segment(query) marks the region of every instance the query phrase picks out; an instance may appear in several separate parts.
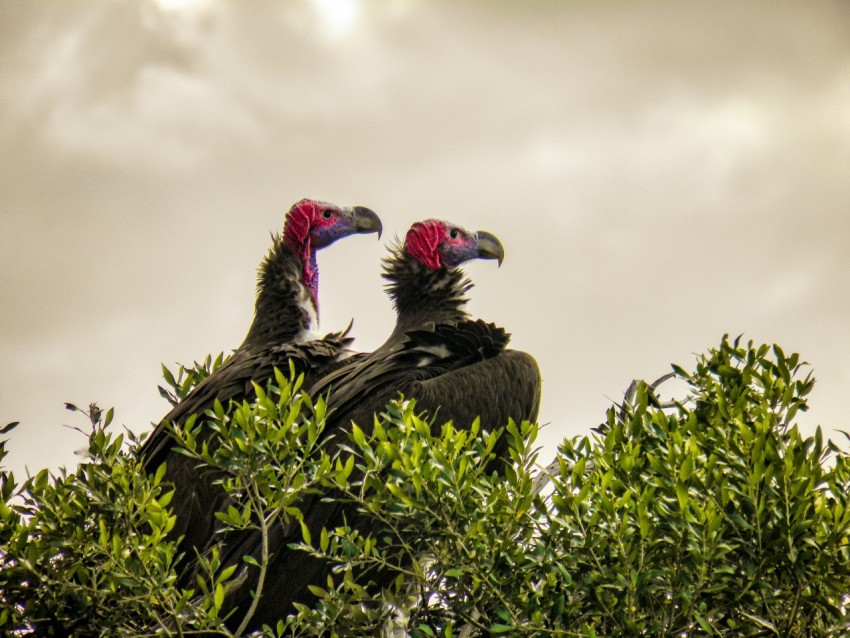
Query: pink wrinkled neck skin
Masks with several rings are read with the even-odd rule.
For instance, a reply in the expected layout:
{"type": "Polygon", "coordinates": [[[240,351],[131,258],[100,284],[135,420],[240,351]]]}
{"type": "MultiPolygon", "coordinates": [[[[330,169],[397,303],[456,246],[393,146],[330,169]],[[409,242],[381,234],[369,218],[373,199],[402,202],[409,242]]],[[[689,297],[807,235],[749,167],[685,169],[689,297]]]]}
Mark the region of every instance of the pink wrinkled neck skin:
{"type": "Polygon", "coordinates": [[[426,220],[412,225],[406,236],[404,247],[405,251],[408,255],[427,267],[436,270],[442,266],[442,257],[438,249],[441,241],[445,234],[445,224],[438,220],[426,220]]]}
{"type": "Polygon", "coordinates": [[[304,262],[302,274],[302,283],[310,291],[317,318],[319,310],[318,299],[319,273],[316,255],[316,251],[312,251],[304,262]]]}
{"type": "Polygon", "coordinates": [[[301,258],[303,268],[302,275],[302,284],[309,290],[318,316],[318,271],[316,253],[311,247],[310,232],[313,220],[315,204],[312,200],[304,199],[293,205],[286,217],[284,232],[284,243],[301,258]]]}
{"type": "Polygon", "coordinates": [[[310,231],[313,218],[313,203],[309,200],[301,200],[294,205],[286,215],[284,230],[284,241],[287,246],[301,256],[305,263],[310,252],[310,231]]]}

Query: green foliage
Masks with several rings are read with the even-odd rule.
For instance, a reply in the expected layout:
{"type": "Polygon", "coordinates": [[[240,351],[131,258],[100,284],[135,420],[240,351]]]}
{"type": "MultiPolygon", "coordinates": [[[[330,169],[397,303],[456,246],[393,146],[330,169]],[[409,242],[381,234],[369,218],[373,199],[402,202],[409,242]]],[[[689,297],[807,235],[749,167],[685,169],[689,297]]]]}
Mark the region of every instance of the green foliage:
{"type": "Polygon", "coordinates": [[[355,468],[336,475],[334,487],[344,493],[343,499],[357,504],[377,534],[364,536],[357,525],[328,531],[317,548],[301,547],[336,562],[340,574],[333,587],[320,591],[320,602],[312,609],[302,608],[294,625],[301,634],[371,635],[387,622],[408,627],[414,636],[449,635],[460,625],[471,625],[479,634],[508,632],[537,603],[512,582],[521,568],[538,578],[550,569],[535,546],[539,528],[529,513],[535,509],[545,510],[545,501],[534,493],[533,477],[536,454],[532,447],[538,428],[533,423],[508,424],[505,431],[481,432],[476,421],[469,430],[459,430],[446,423],[435,437],[430,424],[415,415],[415,401],[391,403],[382,421],[375,420],[369,439],[356,427],[349,446],[337,461],[337,468],[355,468]],[[373,595],[358,582],[360,573],[394,574],[381,606],[375,606],[373,595]],[[508,463],[496,459],[494,453],[504,435],[507,439],[508,463]]]}
{"type": "MultiPolygon", "coordinates": [[[[193,592],[178,590],[174,585],[175,544],[166,537],[175,520],[168,507],[172,492],[161,484],[162,472],[147,478],[135,456],[126,453],[124,436],[108,433],[113,411],[104,413],[93,404],[85,413],[91,424],[87,457],[72,474],[62,470],[54,476],[44,469],[17,486],[11,473],[2,472],[3,503],[0,514],[3,523],[0,538],[0,626],[6,634],[27,635],[143,635],[145,627],[183,624],[181,617],[198,619],[203,626],[210,601],[190,599],[193,592]]],[[[0,460],[6,454],[5,442],[0,443],[0,460]]],[[[138,445],[131,433],[129,447],[138,445]]],[[[69,404],[69,409],[84,412],[69,404]]]]}
{"type": "Polygon", "coordinates": [[[173,406],[186,397],[192,389],[205,380],[223,364],[224,353],[219,353],[214,360],[210,354],[200,363],[196,361],[191,367],[179,365],[176,374],[162,364],[162,372],[163,378],[169,388],[158,386],[159,394],[173,406]]]}
{"type": "MultiPolygon", "coordinates": [[[[231,630],[224,626],[227,593],[238,565],[221,565],[217,546],[196,560],[181,555],[169,532],[175,524],[169,505],[173,491],[162,482],[166,466],[147,476],[138,455],[142,441],[107,431],[113,416],[92,404],[85,413],[90,423],[87,458],[74,472],[52,475],[45,469],[18,486],[10,472],[0,472],[3,499],[0,515],[0,630],[24,635],[127,636],[192,634],[242,636],[251,612],[231,630]],[[187,570],[195,576],[193,589],[179,588],[177,574],[187,570]]],[[[275,520],[301,519],[295,503],[316,486],[330,466],[330,457],[319,453],[318,442],[324,422],[325,406],[321,399],[314,403],[299,391],[302,378],[287,377],[278,372],[266,389],[256,387],[257,400],[224,407],[218,403],[205,416],[190,418],[184,426],[171,426],[177,450],[212,469],[228,498],[225,509],[217,514],[222,536],[233,530],[254,530],[260,533],[263,545],[257,556],[244,557],[257,591],[261,593],[269,556],[267,528],[275,520]]],[[[211,360],[173,375],[164,368],[164,375],[176,401],[183,398],[221,362],[211,360]]],[[[5,440],[0,443],[0,462],[6,454],[5,440]]],[[[17,424],[9,424],[1,433],[9,432],[17,424]]],[[[69,410],[84,412],[68,403],[69,410]]]]}
{"type": "MultiPolygon", "coordinates": [[[[223,540],[231,530],[251,530],[260,540],[258,549],[238,565],[223,565],[215,547],[195,562],[182,558],[167,533],[173,524],[169,487],[162,484],[162,469],[146,477],[137,458],[138,441],[106,431],[111,417],[90,406],[89,456],[73,474],[41,472],[18,485],[10,473],[0,471],[0,630],[21,635],[184,635],[202,631],[225,636],[243,635],[252,611],[224,626],[230,591],[246,581],[261,596],[269,562],[268,529],[275,520],[298,530],[304,495],[319,491],[351,503],[348,525],[305,534],[300,549],[329,559],[336,567],[326,587],[314,589],[319,601],[266,631],[265,635],[568,636],[837,636],[848,634],[847,594],[850,590],[850,470],[848,456],[820,434],[804,437],[794,422],[815,382],[801,373],[799,356],[724,338],[719,347],[698,358],[693,372],[674,366],[674,374],[688,389],[682,401],[661,406],[651,387],[640,383],[592,434],[562,442],[556,462],[543,474],[537,469],[536,424],[511,422],[496,432],[433,426],[416,415],[415,401],[396,401],[370,427],[354,428],[341,449],[322,448],[326,404],[300,392],[300,379],[280,374],[249,403],[220,406],[172,431],[183,453],[208,466],[228,497],[218,516],[223,540]],[[177,571],[194,569],[194,590],[177,588],[177,571]]],[[[165,377],[171,399],[179,401],[221,361],[210,361],[165,377]]]]}
{"type": "MultiPolygon", "coordinates": [[[[315,492],[326,476],[333,473],[330,456],[319,448],[327,409],[322,398],[314,402],[300,390],[303,378],[290,369],[290,378],[275,370],[275,383],[269,383],[265,390],[255,384],[256,400],[224,407],[218,401],[203,421],[188,421],[186,426],[172,428],[180,452],[193,458],[207,467],[227,496],[224,506],[216,515],[220,525],[217,534],[226,539],[230,531],[255,532],[259,546],[257,552],[243,557],[244,565],[225,565],[225,577],[216,589],[207,591],[199,579],[199,584],[205,594],[212,594],[216,612],[228,612],[228,578],[239,568],[237,579],[249,578],[251,589],[261,595],[270,559],[269,532],[273,524],[301,523],[302,516],[297,504],[307,495],[315,492]]],[[[233,634],[242,636],[254,611],[258,597],[239,623],[233,634]]],[[[199,562],[203,573],[215,573],[215,568],[202,557],[199,562]]]]}
{"type": "Polygon", "coordinates": [[[511,463],[501,469],[491,461],[495,434],[483,436],[446,427],[435,438],[411,407],[394,406],[369,438],[354,430],[350,450],[358,478],[344,486],[347,498],[380,522],[381,532],[368,539],[351,529],[332,530],[316,552],[336,559],[343,578],[323,592],[320,606],[301,612],[301,627],[316,636],[328,628],[340,635],[361,635],[391,615],[414,636],[535,635],[592,636],[839,636],[848,634],[847,593],[850,589],[850,469],[848,457],[818,431],[805,438],[791,420],[805,405],[815,380],[800,376],[799,357],[768,347],[725,340],[699,360],[693,373],[674,366],[675,375],[689,387],[685,400],[662,408],[647,384],[641,384],[629,402],[610,408],[606,422],[592,435],[563,442],[551,476],[551,494],[538,495],[533,478],[535,426],[509,424],[506,433],[511,463]],[[393,570],[398,575],[381,606],[363,605],[369,599],[349,575],[366,566],[393,570]]]}
{"type": "Polygon", "coordinates": [[[850,591],[850,529],[848,456],[824,440],[819,427],[813,437],[803,437],[791,420],[805,405],[814,382],[810,375],[800,379],[798,355],[786,356],[779,347],[743,345],[724,339],[720,347],[699,358],[693,374],[674,366],[677,376],[688,384],[689,397],[670,411],[658,408],[645,385],[638,391],[636,401],[619,412],[612,408],[596,436],[563,443],[553,497],[553,521],[544,537],[571,558],[565,565],[574,578],[567,597],[575,606],[575,620],[599,635],[827,636],[847,634],[846,592],[850,591]]]}

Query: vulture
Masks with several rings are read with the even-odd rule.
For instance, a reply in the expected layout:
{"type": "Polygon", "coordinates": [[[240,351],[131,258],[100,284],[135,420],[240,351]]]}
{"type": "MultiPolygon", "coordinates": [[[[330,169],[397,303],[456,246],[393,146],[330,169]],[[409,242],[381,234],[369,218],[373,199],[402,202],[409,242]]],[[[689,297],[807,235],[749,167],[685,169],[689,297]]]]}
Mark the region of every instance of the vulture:
{"type": "Polygon", "coordinates": [[[145,469],[153,473],[162,463],[166,463],[165,481],[172,483],[175,491],[171,502],[177,520],[171,536],[182,539],[180,547],[190,558],[208,544],[215,527],[215,513],[224,502],[224,494],[213,482],[214,478],[197,465],[197,461],[173,451],[174,443],[167,423],[184,423],[191,414],[201,414],[212,407],[216,399],[224,404],[254,397],[253,382],[263,385],[274,376],[275,367],[288,372],[290,362],[294,362],[297,373],[305,373],[305,383],[309,383],[331,370],[346,356],[351,340],[345,330],[316,339],[311,331],[318,319],[318,271],[316,252],[339,239],[358,233],[382,233],[380,218],[370,209],[358,206],[347,208],[304,198],[295,203],[286,214],[282,235],[273,234],[273,243],[259,270],[254,319],[243,342],[217,370],[195,388],[167,414],[146,440],[140,450],[145,469]]]}
{"type": "Polygon", "coordinates": [[[344,429],[348,423],[355,422],[368,432],[374,415],[401,392],[407,398],[415,398],[417,410],[436,416],[435,427],[451,419],[458,428],[467,427],[480,415],[482,427],[491,430],[505,426],[510,418],[519,421],[536,419],[539,406],[541,382],[539,369],[534,358],[527,353],[505,349],[510,337],[503,329],[480,320],[472,321],[464,308],[472,284],[457,267],[470,259],[496,259],[500,265],[504,257],[504,248],[496,237],[485,231],[471,232],[445,221],[427,220],[413,224],[401,248],[396,247],[384,262],[384,277],[397,314],[396,326],[387,341],[374,353],[328,374],[310,389],[314,396],[330,392],[329,407],[334,411],[328,423],[344,429]]]}
{"type": "MultiPolygon", "coordinates": [[[[501,264],[505,252],[497,237],[485,231],[471,232],[445,221],[429,220],[413,224],[401,245],[396,244],[384,262],[384,277],[397,314],[396,326],[386,342],[373,353],[353,357],[310,387],[312,396],[329,395],[325,434],[327,443],[344,441],[353,421],[368,433],[374,419],[399,392],[416,400],[416,407],[435,417],[434,428],[451,419],[457,428],[467,427],[480,415],[482,427],[491,430],[505,426],[511,417],[516,421],[537,419],[542,379],[535,359],[527,353],[506,349],[509,336],[502,328],[470,318],[464,307],[472,285],[458,266],[471,259],[496,259],[501,264]]],[[[261,596],[248,629],[270,624],[294,611],[293,603],[313,604],[315,598],[307,586],[325,586],[331,565],[289,545],[301,541],[300,524],[274,527],[269,538],[272,554],[261,596]]],[[[363,533],[375,531],[373,522],[360,518],[352,505],[314,495],[299,504],[312,538],[318,538],[323,527],[332,529],[349,520],[363,533]]],[[[256,584],[256,575],[244,565],[225,606],[239,610],[232,618],[240,619],[253,601],[249,592],[256,584]]],[[[258,536],[249,534],[224,550],[223,563],[235,564],[248,554],[259,560],[258,536]]],[[[388,575],[371,573],[367,576],[381,585],[388,575]]]]}

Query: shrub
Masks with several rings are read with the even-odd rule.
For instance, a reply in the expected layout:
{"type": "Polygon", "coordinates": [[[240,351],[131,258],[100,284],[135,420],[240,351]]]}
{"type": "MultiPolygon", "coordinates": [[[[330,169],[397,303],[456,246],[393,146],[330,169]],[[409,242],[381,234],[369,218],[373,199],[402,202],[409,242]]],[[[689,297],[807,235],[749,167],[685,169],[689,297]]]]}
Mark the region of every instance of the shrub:
{"type": "MultiPolygon", "coordinates": [[[[322,449],[325,404],[300,392],[300,379],[280,374],[252,402],[216,408],[173,430],[181,450],[213,469],[230,500],[219,516],[222,540],[233,530],[249,530],[264,539],[271,523],[298,524],[304,495],[331,492],[360,512],[346,525],[305,537],[288,551],[308,551],[334,562],[334,574],[316,602],[265,631],[266,635],[561,636],[840,636],[848,634],[847,594],[850,590],[850,468],[847,455],[820,432],[805,437],[794,422],[814,384],[796,355],[723,337],[720,346],[699,357],[692,372],[674,365],[672,374],[688,388],[682,399],[662,405],[653,386],[638,382],[590,434],[563,441],[553,465],[539,470],[535,423],[510,423],[494,432],[445,424],[437,436],[417,413],[414,399],[394,401],[374,423],[353,427],[341,449],[322,449]],[[368,575],[381,576],[383,591],[367,583],[368,575]],[[203,431],[215,432],[216,445],[207,445],[203,431]]],[[[222,564],[215,549],[196,560],[182,555],[166,534],[173,524],[169,488],[161,482],[162,469],[146,477],[137,456],[139,440],[108,431],[112,415],[93,406],[84,412],[90,422],[88,457],[73,473],[42,471],[18,485],[10,472],[0,472],[0,628],[13,635],[241,635],[243,631],[226,629],[227,593],[237,579],[249,578],[260,597],[269,554],[264,542],[237,565],[222,564]],[[193,569],[197,585],[191,590],[176,587],[176,573],[193,569]]],[[[177,402],[219,362],[208,361],[165,377],[177,402]]]]}

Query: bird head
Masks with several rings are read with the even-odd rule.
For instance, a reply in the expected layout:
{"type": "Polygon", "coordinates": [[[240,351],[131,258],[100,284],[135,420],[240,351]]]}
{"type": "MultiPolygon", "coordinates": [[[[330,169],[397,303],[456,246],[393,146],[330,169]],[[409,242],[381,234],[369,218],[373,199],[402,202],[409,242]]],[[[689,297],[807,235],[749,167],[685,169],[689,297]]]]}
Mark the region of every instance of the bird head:
{"type": "Polygon", "coordinates": [[[310,253],[328,246],[338,239],[354,234],[377,232],[379,239],[383,228],[379,217],[370,209],[359,206],[344,208],[331,204],[308,199],[302,199],[294,204],[287,213],[284,225],[284,241],[290,248],[306,258],[310,253]]]}
{"type": "Polygon", "coordinates": [[[359,206],[344,208],[331,204],[308,199],[302,199],[294,204],[287,213],[284,224],[283,243],[299,256],[302,262],[302,283],[310,292],[313,306],[318,314],[318,267],[316,259],[316,251],[326,247],[339,239],[355,234],[376,232],[380,238],[382,227],[380,219],[372,210],[359,206]]]}
{"type": "Polygon", "coordinates": [[[446,221],[431,219],[414,223],[407,233],[404,244],[404,252],[412,258],[428,268],[435,270],[442,268],[454,268],[471,259],[497,259],[500,266],[504,257],[504,249],[498,238],[486,231],[470,231],[446,221]]]}

